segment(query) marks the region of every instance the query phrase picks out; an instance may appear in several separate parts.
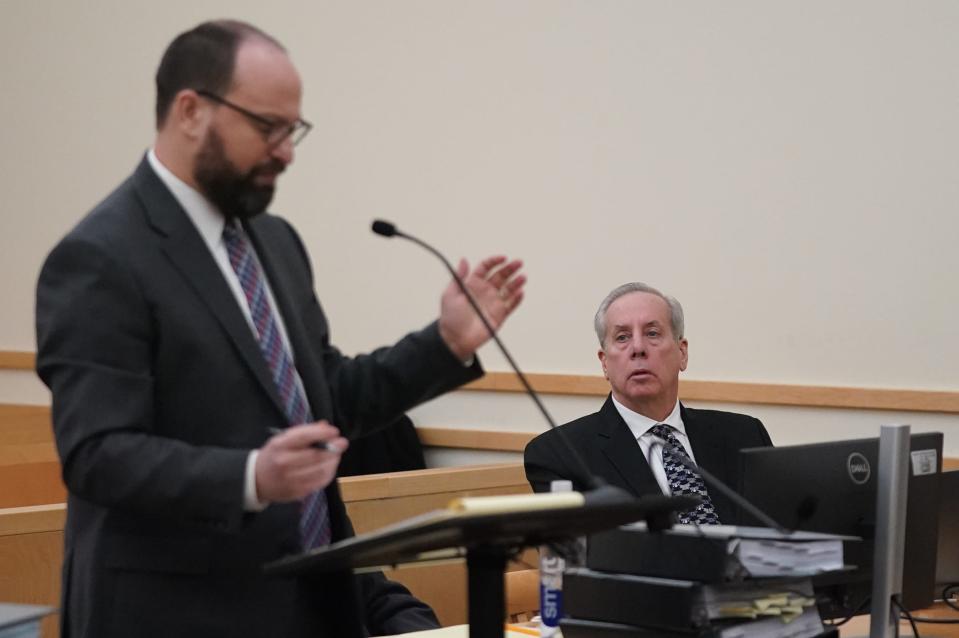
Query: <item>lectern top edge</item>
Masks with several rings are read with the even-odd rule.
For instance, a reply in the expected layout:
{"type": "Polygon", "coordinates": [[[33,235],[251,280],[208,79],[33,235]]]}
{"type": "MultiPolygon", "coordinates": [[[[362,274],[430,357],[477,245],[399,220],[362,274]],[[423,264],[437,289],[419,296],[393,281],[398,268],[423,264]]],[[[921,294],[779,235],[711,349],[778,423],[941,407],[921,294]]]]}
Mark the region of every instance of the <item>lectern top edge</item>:
{"type": "Polygon", "coordinates": [[[438,510],[406,520],[378,531],[343,540],[329,546],[269,563],[264,568],[267,574],[281,576],[300,576],[373,566],[396,565],[417,560],[422,553],[447,548],[461,547],[468,550],[485,547],[517,550],[576,536],[586,535],[639,520],[646,520],[653,530],[668,527],[674,519],[674,512],[689,509],[695,499],[688,497],[647,496],[637,499],[623,492],[621,498],[606,494],[595,503],[588,496],[583,506],[488,513],[455,512],[448,510],[438,510]]]}

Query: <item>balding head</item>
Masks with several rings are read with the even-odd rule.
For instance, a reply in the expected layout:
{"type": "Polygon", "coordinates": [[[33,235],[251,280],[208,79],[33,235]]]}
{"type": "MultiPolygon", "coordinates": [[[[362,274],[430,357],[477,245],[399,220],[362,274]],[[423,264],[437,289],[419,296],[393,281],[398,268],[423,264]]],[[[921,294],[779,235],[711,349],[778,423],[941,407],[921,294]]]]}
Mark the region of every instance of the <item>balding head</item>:
{"type": "Polygon", "coordinates": [[[166,49],[156,73],[156,129],[162,128],[175,97],[181,90],[190,89],[221,95],[227,93],[233,81],[237,52],[241,44],[250,39],[259,39],[279,49],[285,50],[279,42],[261,30],[247,23],[233,20],[218,20],[203,23],[177,36],[166,49]]]}

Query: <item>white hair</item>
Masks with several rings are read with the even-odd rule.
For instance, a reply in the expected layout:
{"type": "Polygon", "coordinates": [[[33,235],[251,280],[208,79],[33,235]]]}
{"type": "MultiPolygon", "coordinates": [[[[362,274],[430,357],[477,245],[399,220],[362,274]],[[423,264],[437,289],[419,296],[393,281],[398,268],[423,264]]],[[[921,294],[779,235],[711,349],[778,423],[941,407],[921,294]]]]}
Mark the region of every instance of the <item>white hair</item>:
{"type": "Polygon", "coordinates": [[[607,328],[606,317],[609,306],[620,297],[635,292],[642,292],[655,295],[663,299],[669,308],[671,329],[674,339],[678,341],[684,338],[684,315],[682,307],[678,300],[673,297],[665,295],[655,288],[644,283],[638,282],[631,282],[619,286],[611,291],[602,301],[594,317],[594,327],[601,347],[605,347],[604,342],[607,328]]]}

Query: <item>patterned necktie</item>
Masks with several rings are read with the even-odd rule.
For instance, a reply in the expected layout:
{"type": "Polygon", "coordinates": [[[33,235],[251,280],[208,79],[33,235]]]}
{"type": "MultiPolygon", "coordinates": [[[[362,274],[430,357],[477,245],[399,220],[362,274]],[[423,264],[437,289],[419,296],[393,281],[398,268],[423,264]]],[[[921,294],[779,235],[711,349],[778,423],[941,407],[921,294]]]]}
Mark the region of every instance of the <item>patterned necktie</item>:
{"type": "MultiPolygon", "coordinates": [[[[231,264],[239,280],[248,304],[257,335],[261,351],[268,365],[281,400],[289,426],[313,421],[309,405],[297,377],[293,359],[282,341],[277,318],[270,307],[263,276],[248,239],[229,222],[224,228],[223,235],[231,264]]],[[[327,499],[324,490],[318,490],[304,498],[301,505],[300,535],[304,550],[329,544],[331,536],[327,499]]]]}
{"type": "Polygon", "coordinates": [[[657,424],[649,431],[666,442],[662,449],[663,465],[672,495],[694,495],[702,498],[702,503],[694,510],[681,513],[679,519],[681,523],[708,524],[720,524],[719,519],[708,493],[703,480],[699,473],[683,464],[679,456],[689,462],[689,458],[682,445],[673,433],[674,428],[665,424],[657,424]]]}

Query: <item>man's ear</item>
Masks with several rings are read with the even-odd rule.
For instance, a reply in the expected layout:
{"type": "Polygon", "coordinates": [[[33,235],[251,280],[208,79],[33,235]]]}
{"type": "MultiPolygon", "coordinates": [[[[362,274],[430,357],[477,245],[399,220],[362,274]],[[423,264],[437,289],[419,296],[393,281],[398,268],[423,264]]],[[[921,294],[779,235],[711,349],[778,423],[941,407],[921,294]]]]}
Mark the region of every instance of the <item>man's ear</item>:
{"type": "Polygon", "coordinates": [[[609,379],[606,367],[606,357],[605,353],[603,349],[599,349],[597,354],[602,366],[604,376],[607,380],[609,379]]]}
{"type": "Polygon", "coordinates": [[[680,355],[680,370],[685,371],[687,367],[688,363],[688,340],[684,338],[679,341],[680,355]]]}
{"type": "Polygon", "coordinates": [[[212,114],[211,105],[192,89],[183,89],[177,93],[173,100],[167,119],[166,126],[173,126],[183,135],[192,140],[199,140],[205,137],[212,114]]]}

